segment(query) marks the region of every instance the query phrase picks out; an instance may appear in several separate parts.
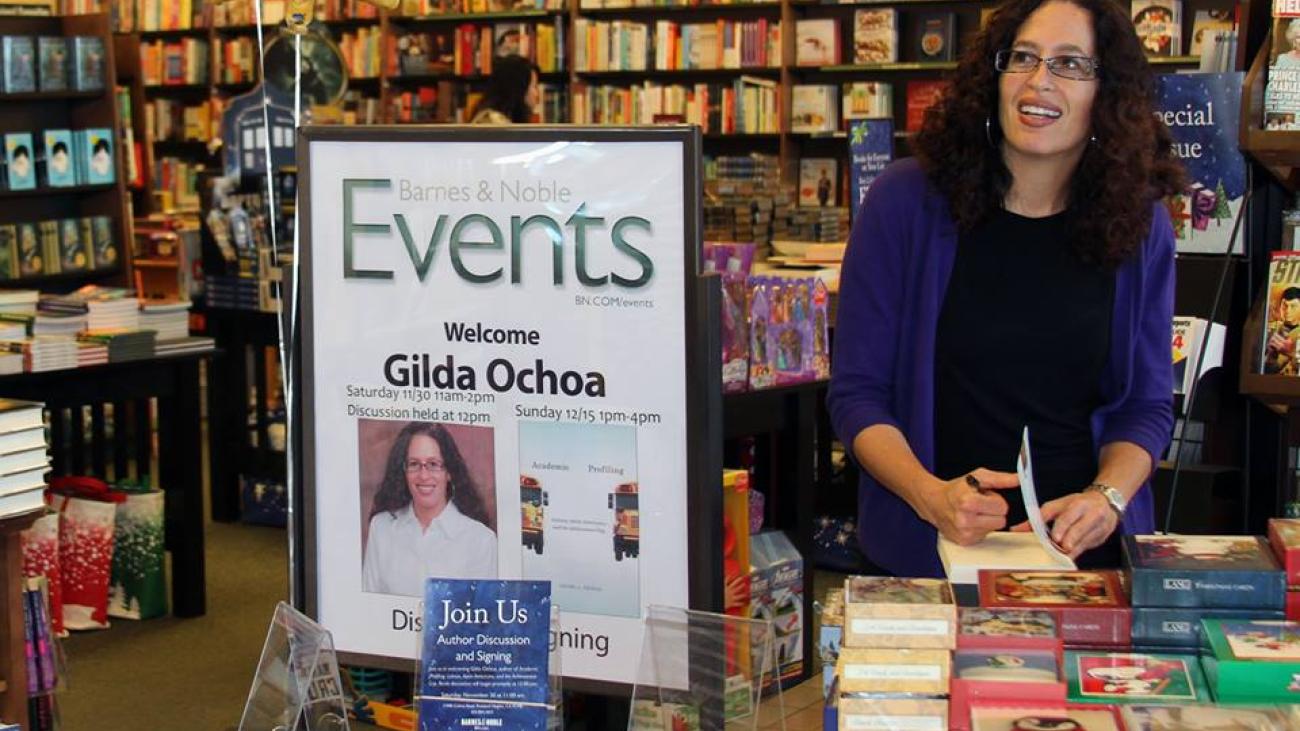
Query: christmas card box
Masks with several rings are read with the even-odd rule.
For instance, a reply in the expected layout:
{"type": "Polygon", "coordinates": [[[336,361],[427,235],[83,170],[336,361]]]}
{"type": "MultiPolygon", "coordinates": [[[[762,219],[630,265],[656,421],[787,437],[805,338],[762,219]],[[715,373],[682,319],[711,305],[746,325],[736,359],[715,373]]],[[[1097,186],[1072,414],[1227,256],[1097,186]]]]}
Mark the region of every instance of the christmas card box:
{"type": "Polygon", "coordinates": [[[1128,731],[1177,731],[1203,729],[1211,730],[1215,729],[1251,731],[1284,731],[1291,728],[1284,713],[1278,709],[1260,708],[1233,708],[1204,705],[1125,705],[1120,713],[1128,731]]]}
{"type": "Polygon", "coordinates": [[[32,135],[28,132],[5,133],[4,140],[6,183],[9,190],[30,190],[36,187],[36,174],[35,155],[32,135]]]}
{"type": "Polygon", "coordinates": [[[1209,685],[1219,703],[1300,703],[1300,623],[1272,620],[1207,619],[1202,623],[1207,650],[1203,655],[1202,663],[1209,685]]]}
{"type": "Polygon", "coordinates": [[[1270,518],[1268,526],[1268,539],[1274,555],[1285,572],[1287,585],[1293,587],[1300,587],[1300,520],[1296,519],[1270,518]]]}
{"type": "Polygon", "coordinates": [[[32,92],[36,90],[36,51],[34,38],[21,36],[0,36],[0,65],[4,66],[0,86],[4,92],[11,94],[32,92]]]}
{"type": "Polygon", "coordinates": [[[961,604],[965,605],[978,603],[979,571],[984,570],[1016,570],[1021,571],[1074,569],[1073,563],[1064,566],[1048,553],[1034,532],[1022,532],[997,531],[988,534],[982,541],[971,546],[962,546],[940,535],[938,539],[938,551],[947,576],[961,604]]]}
{"type": "Polygon", "coordinates": [[[974,649],[959,650],[954,653],[951,687],[952,729],[968,729],[972,706],[979,703],[1013,702],[1022,703],[1065,704],[1066,687],[1060,676],[1058,658],[1053,652],[1016,650],[974,649]]]}
{"type": "Polygon", "coordinates": [[[1284,619],[1284,613],[1278,610],[1227,609],[1134,607],[1133,611],[1132,630],[1132,642],[1135,647],[1155,647],[1194,652],[1202,648],[1201,623],[1202,619],[1238,619],[1279,620],[1284,619]]]}
{"type": "Polygon", "coordinates": [[[1052,652],[1061,662],[1063,646],[1057,622],[1053,614],[1048,610],[1006,608],[998,609],[965,607],[960,610],[957,649],[993,649],[1030,650],[1052,652]]]}
{"type": "Polygon", "coordinates": [[[72,131],[65,129],[50,129],[43,132],[45,183],[50,187],[71,187],[76,185],[76,174],[73,160],[72,131]]]}
{"type": "Polygon", "coordinates": [[[37,39],[39,62],[39,91],[65,91],[68,87],[67,40],[60,36],[42,36],[37,39]]]}
{"type": "Polygon", "coordinates": [[[1130,568],[1132,600],[1134,606],[1284,609],[1286,578],[1262,538],[1250,536],[1199,536],[1149,535],[1124,537],[1125,564],[1130,568]]]}
{"type": "Polygon", "coordinates": [[[1130,643],[1131,625],[1131,611],[1125,598],[1119,574],[1113,571],[985,571],[980,571],[980,605],[989,608],[1015,607],[1045,609],[1053,612],[1059,624],[1063,643],[1067,646],[1082,645],[1112,647],[1124,647],[1130,643]]]}
{"type": "Polygon", "coordinates": [[[957,612],[951,589],[945,580],[937,579],[855,576],[845,579],[844,647],[912,648],[952,649],[956,644],[957,612]]]}
{"type": "Polygon", "coordinates": [[[1069,700],[1074,702],[1110,704],[1135,702],[1142,703],[1160,703],[1164,702],[1187,703],[1211,702],[1197,658],[1193,654],[1184,655],[1143,653],[1116,653],[1067,651],[1065,661],[1069,700]]]}
{"type": "Polygon", "coordinates": [[[1057,704],[1003,703],[981,704],[971,708],[970,729],[976,731],[1120,731],[1124,729],[1116,709],[1104,707],[1082,707],[1061,703],[1057,704]]]}
{"type": "Polygon", "coordinates": [[[838,723],[824,731],[856,731],[862,729],[909,729],[938,731],[950,728],[949,721],[950,716],[948,700],[944,698],[924,697],[873,697],[868,694],[840,693],[838,699],[838,723]]]}
{"type": "Polygon", "coordinates": [[[913,649],[853,648],[842,648],[837,663],[836,673],[839,679],[840,691],[844,693],[862,692],[871,693],[904,693],[946,695],[949,691],[949,681],[951,670],[951,653],[947,650],[913,649]]]}
{"type": "Polygon", "coordinates": [[[1285,614],[1285,618],[1292,621],[1300,621],[1300,591],[1288,591],[1286,595],[1285,614]]]}
{"type": "Polygon", "coordinates": [[[818,655],[823,668],[823,695],[829,695],[833,684],[836,664],[842,646],[844,618],[844,592],[842,588],[832,588],[827,591],[826,598],[821,610],[821,620],[818,631],[818,655]]]}

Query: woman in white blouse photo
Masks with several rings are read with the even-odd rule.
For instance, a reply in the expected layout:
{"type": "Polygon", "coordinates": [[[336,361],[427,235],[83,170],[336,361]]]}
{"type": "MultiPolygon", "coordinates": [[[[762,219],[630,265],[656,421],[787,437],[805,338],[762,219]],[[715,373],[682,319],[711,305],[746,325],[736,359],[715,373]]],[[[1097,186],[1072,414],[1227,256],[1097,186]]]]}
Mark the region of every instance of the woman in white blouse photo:
{"type": "Polygon", "coordinates": [[[363,590],[368,592],[422,597],[424,580],[429,577],[460,579],[492,579],[497,577],[497,538],[489,523],[488,510],[453,436],[443,424],[410,422],[398,434],[389,450],[382,479],[372,504],[363,563],[363,590]]]}

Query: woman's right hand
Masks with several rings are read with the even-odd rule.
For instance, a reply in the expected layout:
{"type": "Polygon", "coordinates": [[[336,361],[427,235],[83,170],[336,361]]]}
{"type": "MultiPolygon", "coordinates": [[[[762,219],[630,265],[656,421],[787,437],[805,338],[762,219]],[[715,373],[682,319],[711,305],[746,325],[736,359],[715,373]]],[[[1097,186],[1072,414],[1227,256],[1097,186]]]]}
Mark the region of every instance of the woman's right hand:
{"type": "Polygon", "coordinates": [[[979,542],[990,532],[1006,528],[1007,502],[993,490],[1019,488],[1018,476],[1013,473],[999,472],[981,468],[960,477],[944,482],[936,481],[932,488],[922,493],[921,517],[935,526],[942,535],[959,545],[968,546],[979,542]]]}

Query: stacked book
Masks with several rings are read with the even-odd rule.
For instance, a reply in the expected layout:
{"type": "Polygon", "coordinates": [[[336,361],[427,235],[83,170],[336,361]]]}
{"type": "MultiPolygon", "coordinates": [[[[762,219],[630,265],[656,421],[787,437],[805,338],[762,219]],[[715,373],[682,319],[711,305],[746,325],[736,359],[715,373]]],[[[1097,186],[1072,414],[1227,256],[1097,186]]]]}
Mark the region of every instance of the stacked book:
{"type": "Polygon", "coordinates": [[[47,335],[73,338],[87,327],[87,315],[82,313],[38,311],[31,317],[30,328],[30,334],[36,336],[47,335]]]}
{"type": "Polygon", "coordinates": [[[765,260],[770,253],[772,238],[790,238],[785,235],[790,214],[796,207],[797,189],[781,180],[780,161],[773,155],[751,154],[747,156],[722,156],[709,161],[706,170],[704,215],[706,240],[721,241],[753,241],[757,245],[755,260],[765,260]]]}
{"type": "Polygon", "coordinates": [[[212,351],[215,347],[215,341],[212,337],[198,336],[191,336],[182,338],[155,342],[155,356],[212,351]]]}
{"type": "Polygon", "coordinates": [[[83,367],[107,364],[109,361],[109,356],[108,347],[102,343],[92,342],[77,342],[77,351],[78,367],[83,367]]]}
{"type": "Polygon", "coordinates": [[[101,344],[107,348],[109,362],[113,363],[152,358],[155,354],[156,333],[149,330],[88,330],[77,337],[81,343],[101,344]]]}
{"type": "Polygon", "coordinates": [[[139,329],[156,331],[158,342],[181,339],[189,337],[189,317],[190,301],[174,301],[172,302],[145,302],[141,304],[139,315],[139,329]]]}
{"type": "Polygon", "coordinates": [[[849,227],[849,208],[829,206],[827,207],[806,207],[790,209],[788,225],[784,230],[786,235],[777,238],[805,241],[837,243],[844,242],[847,238],[849,227]]]}
{"type": "Polygon", "coordinates": [[[76,339],[60,336],[35,336],[24,340],[0,341],[0,351],[20,355],[23,361],[23,370],[27,372],[40,372],[76,368],[77,364],[76,339]]]}
{"type": "Polygon", "coordinates": [[[40,294],[38,290],[0,290],[0,312],[35,312],[40,294]]]}
{"type": "Polygon", "coordinates": [[[83,314],[87,316],[87,329],[92,331],[111,330],[139,330],[139,301],[129,290],[87,285],[68,295],[43,295],[40,300],[40,309],[45,312],[83,314]]]}
{"type": "Polygon", "coordinates": [[[1293,621],[1300,621],[1300,520],[1274,518],[1269,520],[1268,531],[1268,538],[1275,556],[1285,573],[1287,588],[1285,604],[1285,619],[1293,621]]]}
{"type": "Polygon", "coordinates": [[[957,612],[950,586],[945,580],[874,577],[850,577],[846,579],[842,646],[836,662],[836,675],[830,699],[838,708],[839,728],[950,728],[948,695],[952,668],[952,652],[956,643],[957,612]],[[879,725],[884,718],[889,725],[879,725]]]}
{"type": "Polygon", "coordinates": [[[44,428],[43,407],[41,403],[0,398],[0,518],[24,513],[41,508],[44,504],[45,474],[50,469],[44,428]]]}

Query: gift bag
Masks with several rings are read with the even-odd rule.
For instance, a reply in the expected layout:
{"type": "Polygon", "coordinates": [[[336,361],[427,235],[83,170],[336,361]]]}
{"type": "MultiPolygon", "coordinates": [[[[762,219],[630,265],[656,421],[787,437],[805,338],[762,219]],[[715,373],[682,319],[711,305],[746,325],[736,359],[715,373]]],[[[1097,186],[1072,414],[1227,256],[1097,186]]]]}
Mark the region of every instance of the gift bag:
{"type": "Polygon", "coordinates": [[[112,560],[116,503],[124,499],[123,495],[111,493],[104,482],[90,478],[73,478],[62,477],[51,480],[52,505],[60,515],[59,534],[60,538],[59,555],[60,571],[63,584],[63,626],[70,630],[104,629],[108,627],[107,615],[108,593],[112,560]]]}
{"type": "Polygon", "coordinates": [[[164,492],[146,487],[118,485],[113,491],[124,496],[125,501],[117,505],[108,610],[109,616],[130,619],[148,619],[164,615],[167,611],[166,585],[164,570],[164,492]]]}
{"type": "Polygon", "coordinates": [[[23,557],[23,577],[30,578],[42,576],[46,578],[51,622],[55,636],[66,636],[62,619],[62,598],[59,559],[59,514],[52,512],[40,518],[27,530],[21,534],[23,557]]]}

